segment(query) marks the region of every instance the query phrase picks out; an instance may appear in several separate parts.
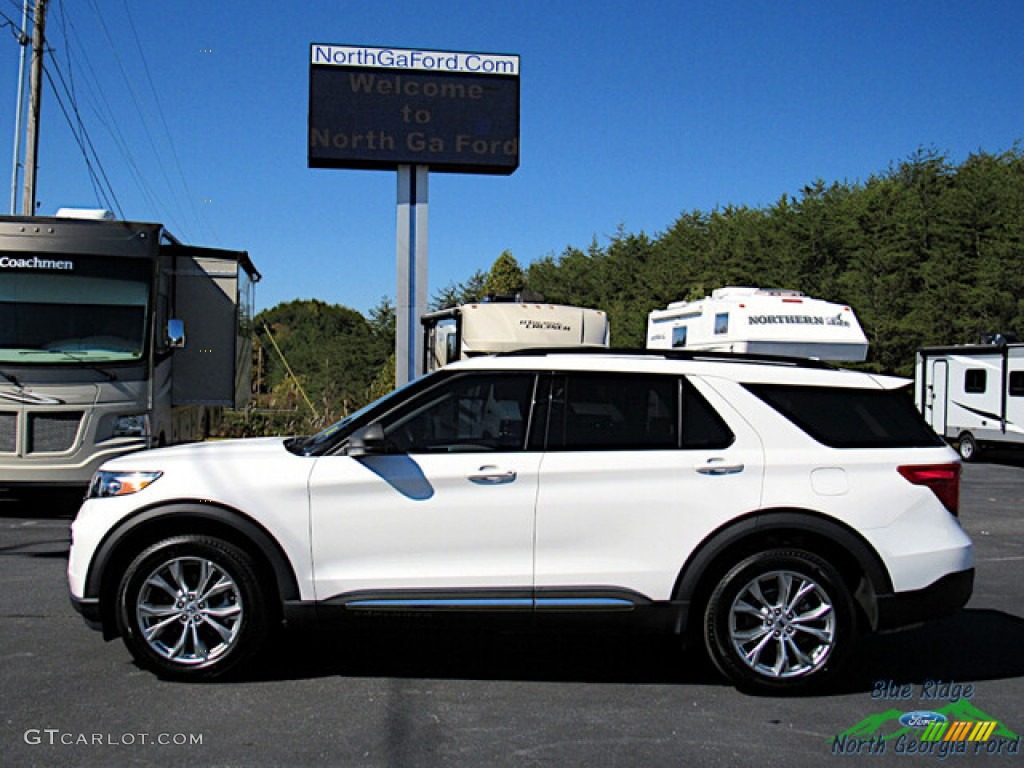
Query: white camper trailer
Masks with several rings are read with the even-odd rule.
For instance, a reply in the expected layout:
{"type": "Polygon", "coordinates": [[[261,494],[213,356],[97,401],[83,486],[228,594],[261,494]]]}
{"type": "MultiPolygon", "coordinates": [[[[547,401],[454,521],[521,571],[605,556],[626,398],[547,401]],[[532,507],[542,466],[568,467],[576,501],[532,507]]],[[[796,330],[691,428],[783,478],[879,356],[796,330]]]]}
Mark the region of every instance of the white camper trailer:
{"type": "Polygon", "coordinates": [[[956,443],[961,456],[966,461],[974,460],[985,447],[1001,445],[1024,447],[1024,343],[1010,343],[997,337],[997,343],[962,346],[921,348],[917,351],[915,370],[915,400],[926,420],[940,436],[956,443]]]}
{"type": "Polygon", "coordinates": [[[435,370],[449,363],[472,356],[532,348],[582,347],[608,347],[610,338],[607,314],[600,310],[544,303],[542,297],[526,295],[512,299],[499,298],[455,307],[427,314],[420,318],[424,328],[425,373],[435,370]]]}
{"type": "Polygon", "coordinates": [[[790,356],[838,361],[862,361],[866,358],[868,342],[853,310],[847,306],[809,297],[795,290],[746,287],[725,287],[700,300],[674,302],[665,309],[652,311],[648,316],[647,349],[683,349],[790,356]]]}

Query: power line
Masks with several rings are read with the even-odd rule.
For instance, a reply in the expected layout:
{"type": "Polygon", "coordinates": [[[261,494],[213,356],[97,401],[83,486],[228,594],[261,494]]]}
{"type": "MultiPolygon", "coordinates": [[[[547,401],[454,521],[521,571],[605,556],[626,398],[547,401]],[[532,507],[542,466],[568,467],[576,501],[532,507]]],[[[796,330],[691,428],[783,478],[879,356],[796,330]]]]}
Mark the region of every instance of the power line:
{"type": "MultiPolygon", "coordinates": [[[[41,69],[49,84],[57,104],[67,123],[84,161],[90,183],[97,200],[104,202],[106,207],[116,209],[123,219],[123,213],[79,110],[73,80],[69,81],[62,71],[55,50],[46,38],[41,38],[42,52],[49,53],[49,65],[44,61],[41,69]],[[63,98],[61,89],[68,102],[63,98]],[[56,72],[57,80],[53,79],[56,72]]],[[[0,15],[11,24],[13,30],[16,26],[4,12],[0,11],[0,15]]],[[[19,43],[24,44],[24,29],[17,36],[19,43]]],[[[36,164],[35,160],[27,158],[26,163],[36,164]]]]}
{"type": "MultiPolygon", "coordinates": [[[[73,104],[75,104],[77,113],[77,92],[75,86],[74,69],[71,62],[70,53],[70,47],[66,45],[64,48],[64,54],[67,66],[68,76],[68,81],[70,84],[70,96],[73,104]]],[[[67,17],[64,4],[61,0],[58,5],[61,28],[65,42],[68,38],[67,29],[67,17]]],[[[52,53],[52,58],[56,59],[56,55],[52,53]]]]}
{"type": "Polygon", "coordinates": [[[28,0],[24,0],[21,8],[22,20],[20,27],[4,13],[0,13],[6,21],[5,26],[10,26],[12,32],[19,47],[18,83],[16,96],[14,145],[12,156],[12,168],[10,206],[10,214],[15,214],[17,210],[18,187],[20,174],[22,168],[21,145],[24,122],[25,79],[24,75],[27,58],[27,48],[29,41],[26,31],[30,14],[28,0]]]}
{"type": "MultiPolygon", "coordinates": [[[[136,26],[127,1],[123,0],[124,14],[132,35],[140,63],[131,67],[133,75],[141,69],[149,90],[149,99],[143,99],[140,90],[129,76],[127,63],[122,57],[123,43],[116,43],[96,0],[88,1],[119,69],[129,97],[139,120],[139,126],[152,153],[169,198],[164,198],[151,184],[153,174],[143,172],[121,127],[127,125],[121,108],[115,114],[107,95],[118,92],[98,78],[73,17],[63,3],[59,3],[59,23],[55,30],[63,36],[64,46],[50,46],[50,34],[44,46],[50,60],[44,68],[44,72],[85,164],[89,181],[98,200],[124,218],[124,213],[88,127],[88,123],[98,121],[108,133],[145,201],[154,208],[162,220],[179,220],[184,229],[186,220],[216,242],[218,238],[198,207],[198,198],[193,195],[136,26]],[[89,105],[89,121],[84,114],[84,105],[89,105]],[[175,191],[184,191],[185,201],[175,191]],[[79,83],[78,74],[85,74],[79,83]]],[[[15,39],[22,44],[24,35],[20,27],[4,10],[0,10],[0,28],[9,27],[15,39]]],[[[12,7],[18,7],[16,0],[6,0],[12,7]]]]}
{"type": "Polygon", "coordinates": [[[0,24],[0,28],[10,28],[15,39],[20,44],[26,44],[28,39],[21,27],[21,24],[16,22],[8,16],[2,11],[0,11],[0,17],[2,17],[4,21],[0,24]]]}
{"type": "MultiPolygon", "coordinates": [[[[71,110],[75,113],[77,120],[72,120],[50,71],[50,67],[44,67],[44,71],[59,106],[68,124],[72,134],[82,154],[95,193],[98,199],[102,199],[106,207],[116,210],[120,218],[124,218],[123,211],[108,178],[75,104],[71,103],[71,110]],[[99,171],[99,176],[94,166],[94,162],[99,171]],[[93,159],[90,159],[90,151],[93,159]]],[[[66,93],[68,85],[52,54],[52,49],[49,49],[51,53],[51,62],[66,93]]]]}
{"type": "Polygon", "coordinates": [[[161,155],[149,126],[146,114],[142,107],[143,101],[128,74],[123,61],[118,52],[119,48],[112,36],[101,13],[94,0],[89,0],[109,45],[122,77],[127,87],[141,121],[143,131],[153,152],[162,177],[167,188],[171,193],[171,199],[183,225],[187,217],[185,216],[173,193],[174,185],[171,181],[161,155]]]}
{"type": "Polygon", "coordinates": [[[127,0],[123,0],[125,12],[143,68],[147,82],[169,146],[172,158],[192,213],[200,230],[206,228],[204,220],[195,203],[196,199],[191,190],[187,180],[174,143],[172,134],[162,107],[161,100],[153,81],[147,59],[139,38],[127,0]]]}
{"type": "Polygon", "coordinates": [[[113,141],[147,204],[152,211],[152,215],[163,219],[167,208],[161,201],[157,192],[150,184],[133,156],[128,142],[120,129],[121,120],[117,118],[106,97],[106,89],[102,86],[85,48],[81,43],[73,19],[69,24],[71,35],[67,37],[66,42],[69,59],[72,48],[77,46],[80,52],[76,59],[84,65],[82,72],[86,89],[93,115],[106,130],[113,141]]]}
{"type": "MultiPolygon", "coordinates": [[[[28,36],[25,30],[21,30],[21,24],[17,24],[5,13],[0,10],[0,16],[7,20],[8,24],[0,25],[1,26],[6,26],[9,24],[17,30],[20,30],[27,40],[28,36]]],[[[8,0],[9,4],[16,10],[19,16],[26,10],[22,5],[14,0],[8,0]]],[[[34,24],[34,9],[30,7],[27,10],[28,21],[34,24]]]]}

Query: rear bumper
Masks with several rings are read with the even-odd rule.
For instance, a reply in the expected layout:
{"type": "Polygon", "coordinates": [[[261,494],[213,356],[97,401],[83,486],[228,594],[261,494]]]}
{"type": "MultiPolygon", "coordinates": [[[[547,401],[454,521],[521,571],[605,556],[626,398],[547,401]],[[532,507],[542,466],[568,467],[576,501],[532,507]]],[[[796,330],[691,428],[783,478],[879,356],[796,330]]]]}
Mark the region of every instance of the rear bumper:
{"type": "Polygon", "coordinates": [[[923,589],[877,596],[877,631],[883,631],[897,629],[954,614],[966,605],[973,591],[974,569],[970,569],[948,574],[923,589]]]}

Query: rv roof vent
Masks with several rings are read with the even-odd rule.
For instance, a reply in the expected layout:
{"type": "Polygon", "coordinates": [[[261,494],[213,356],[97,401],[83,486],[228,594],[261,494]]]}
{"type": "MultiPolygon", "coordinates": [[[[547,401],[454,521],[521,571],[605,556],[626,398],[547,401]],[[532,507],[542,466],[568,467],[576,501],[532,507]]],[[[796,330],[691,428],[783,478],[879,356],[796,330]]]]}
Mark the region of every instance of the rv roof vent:
{"type": "Polygon", "coordinates": [[[104,209],[97,209],[75,208],[62,207],[56,211],[56,218],[96,220],[114,220],[114,215],[111,211],[104,209]]]}
{"type": "Polygon", "coordinates": [[[778,288],[763,288],[736,286],[728,286],[726,287],[713,290],[711,294],[711,298],[720,298],[750,296],[760,295],[761,296],[776,296],[801,297],[805,295],[798,290],[778,288]]]}
{"type": "Polygon", "coordinates": [[[541,294],[528,291],[524,291],[516,294],[488,294],[483,300],[484,303],[541,303],[545,301],[545,297],[541,294]]]}
{"type": "Polygon", "coordinates": [[[1019,339],[1015,333],[1003,332],[1001,333],[984,333],[980,334],[980,344],[1002,346],[1013,343],[1017,343],[1019,339]]]}

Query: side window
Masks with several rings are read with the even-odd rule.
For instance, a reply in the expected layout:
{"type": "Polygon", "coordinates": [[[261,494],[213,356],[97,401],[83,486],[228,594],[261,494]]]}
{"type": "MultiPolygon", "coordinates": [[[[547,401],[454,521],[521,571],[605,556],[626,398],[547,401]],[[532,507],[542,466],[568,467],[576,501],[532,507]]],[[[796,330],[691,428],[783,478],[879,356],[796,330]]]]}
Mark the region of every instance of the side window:
{"type": "Polygon", "coordinates": [[[687,326],[680,326],[672,329],[672,339],[671,344],[672,348],[682,348],[686,346],[687,334],[687,326]]]}
{"type": "Polygon", "coordinates": [[[830,447],[847,449],[872,448],[928,447],[943,444],[918,411],[909,392],[904,389],[891,390],[768,384],[745,384],[746,388],[817,441],[830,447]]]}
{"type": "Polygon", "coordinates": [[[445,353],[446,365],[459,360],[459,354],[457,344],[457,336],[455,332],[453,332],[446,336],[445,341],[446,352],[445,353]]]}
{"type": "Polygon", "coordinates": [[[1024,397],[1024,371],[1012,371],[1009,375],[1009,385],[1008,392],[1011,397],[1024,397]]]}
{"type": "Polygon", "coordinates": [[[553,388],[550,419],[548,450],[609,450],[673,449],[678,447],[678,379],[668,376],[649,376],[609,373],[570,375],[558,380],[553,388]]]}
{"type": "Polygon", "coordinates": [[[523,449],[536,376],[528,373],[488,373],[457,376],[430,390],[396,413],[391,414],[383,420],[385,434],[395,450],[404,453],[426,453],[516,451],[523,449]]]}
{"type": "Polygon", "coordinates": [[[965,371],[964,380],[964,388],[966,393],[984,393],[986,390],[986,373],[985,369],[969,369],[965,371]]]}
{"type": "Polygon", "coordinates": [[[715,316],[714,334],[716,335],[727,334],[729,329],[729,313],[720,313],[715,316]]]}
{"type": "Polygon", "coordinates": [[[690,449],[724,449],[733,443],[735,436],[717,412],[689,382],[684,381],[682,391],[683,402],[682,431],[682,447],[690,449]]]}

